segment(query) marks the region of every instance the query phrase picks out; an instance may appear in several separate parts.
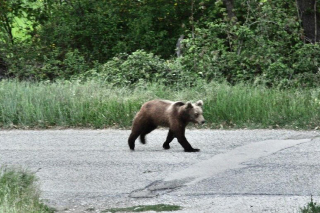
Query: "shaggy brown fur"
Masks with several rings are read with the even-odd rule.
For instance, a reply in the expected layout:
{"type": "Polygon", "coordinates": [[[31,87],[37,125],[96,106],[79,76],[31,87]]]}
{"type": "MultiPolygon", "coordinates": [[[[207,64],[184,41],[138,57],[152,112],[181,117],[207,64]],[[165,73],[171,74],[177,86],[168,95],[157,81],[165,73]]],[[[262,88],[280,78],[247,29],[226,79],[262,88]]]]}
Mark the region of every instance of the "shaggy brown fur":
{"type": "Polygon", "coordinates": [[[141,143],[145,144],[145,136],[152,131],[157,128],[157,126],[169,127],[169,131],[166,140],[163,145],[163,149],[169,149],[170,147],[169,143],[175,138],[177,138],[179,142],[186,152],[194,152],[201,151],[198,149],[194,149],[187,140],[185,136],[185,129],[188,123],[191,122],[202,124],[205,122],[204,118],[202,114],[202,110],[203,102],[199,101],[195,104],[179,102],[174,102],[162,100],[152,100],[143,104],[140,110],[136,115],[133,121],[132,130],[128,140],[128,143],[131,150],[134,150],[135,146],[135,140],[140,136],[141,143]]]}

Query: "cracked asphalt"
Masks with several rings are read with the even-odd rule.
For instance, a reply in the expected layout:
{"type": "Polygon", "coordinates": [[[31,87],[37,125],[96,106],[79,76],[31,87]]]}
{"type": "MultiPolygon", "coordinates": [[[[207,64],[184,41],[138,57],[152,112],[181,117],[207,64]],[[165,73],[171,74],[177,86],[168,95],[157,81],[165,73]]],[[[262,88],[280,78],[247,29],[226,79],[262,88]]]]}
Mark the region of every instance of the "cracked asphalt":
{"type": "Polygon", "coordinates": [[[172,141],[171,150],[163,150],[162,145],[166,137],[167,130],[157,130],[146,136],[147,144],[143,145],[136,141],[136,151],[130,151],[126,141],[131,131],[125,130],[78,130],[69,129],[65,130],[0,130],[0,166],[14,166],[26,168],[36,173],[39,180],[42,199],[49,205],[56,208],[60,212],[100,212],[108,208],[156,204],[161,203],[179,205],[183,208],[180,212],[299,212],[299,208],[305,206],[309,201],[312,194],[315,201],[319,203],[320,185],[320,131],[265,130],[186,130],[186,136],[193,147],[202,149],[197,153],[185,153],[176,140],[172,141]]]}

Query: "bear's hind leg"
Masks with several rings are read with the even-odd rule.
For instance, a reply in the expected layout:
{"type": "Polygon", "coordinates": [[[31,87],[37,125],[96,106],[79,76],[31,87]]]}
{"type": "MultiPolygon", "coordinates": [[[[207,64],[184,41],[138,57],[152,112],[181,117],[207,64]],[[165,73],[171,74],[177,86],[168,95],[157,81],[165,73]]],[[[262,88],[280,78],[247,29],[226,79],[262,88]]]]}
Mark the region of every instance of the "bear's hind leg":
{"type": "Polygon", "coordinates": [[[140,141],[143,145],[144,144],[146,143],[145,136],[158,127],[154,125],[148,125],[141,134],[140,137],[140,141]]]}
{"type": "Polygon", "coordinates": [[[128,144],[131,150],[134,150],[135,146],[135,141],[138,137],[140,134],[140,133],[135,132],[131,132],[131,133],[128,140],[128,144]]]}
{"type": "Polygon", "coordinates": [[[169,145],[172,140],[174,139],[174,135],[172,131],[170,130],[169,130],[166,140],[163,145],[163,148],[166,149],[170,149],[170,145],[169,145]]]}

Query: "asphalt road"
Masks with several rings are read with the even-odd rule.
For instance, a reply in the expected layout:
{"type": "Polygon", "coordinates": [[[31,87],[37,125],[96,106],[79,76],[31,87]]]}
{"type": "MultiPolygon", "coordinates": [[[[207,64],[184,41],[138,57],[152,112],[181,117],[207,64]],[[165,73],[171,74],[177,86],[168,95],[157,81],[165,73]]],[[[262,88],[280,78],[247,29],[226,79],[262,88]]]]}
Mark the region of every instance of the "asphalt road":
{"type": "Polygon", "coordinates": [[[42,199],[48,204],[56,208],[61,212],[98,212],[113,207],[124,207],[145,204],[173,204],[183,206],[182,212],[299,212],[299,208],[304,206],[309,202],[311,194],[316,202],[320,202],[320,131],[256,130],[236,130],[232,131],[218,130],[186,130],[186,136],[194,148],[201,148],[199,153],[185,153],[176,140],[172,141],[171,150],[164,150],[162,146],[167,134],[167,130],[156,130],[147,136],[147,144],[143,145],[136,141],[136,151],[130,151],[126,141],[131,131],[123,130],[46,130],[34,131],[13,130],[9,131],[0,131],[0,164],[23,167],[35,172],[39,179],[42,199]]]}

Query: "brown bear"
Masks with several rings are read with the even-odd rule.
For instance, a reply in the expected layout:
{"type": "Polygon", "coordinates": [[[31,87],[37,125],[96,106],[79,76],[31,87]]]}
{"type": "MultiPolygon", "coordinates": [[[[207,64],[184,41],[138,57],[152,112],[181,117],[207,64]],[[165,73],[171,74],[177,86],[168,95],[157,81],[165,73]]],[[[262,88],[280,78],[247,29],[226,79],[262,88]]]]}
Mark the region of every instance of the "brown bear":
{"type": "Polygon", "coordinates": [[[145,144],[145,136],[152,131],[157,128],[157,126],[169,127],[169,131],[166,140],[163,145],[163,149],[169,149],[170,147],[169,143],[175,138],[177,139],[186,152],[197,152],[201,150],[197,149],[194,149],[187,140],[185,136],[185,129],[188,123],[191,122],[201,124],[205,122],[202,109],[203,105],[203,101],[201,100],[197,101],[194,105],[190,102],[185,103],[181,102],[175,102],[164,100],[153,100],[143,104],[140,110],[136,115],[133,121],[132,130],[128,140],[128,143],[131,150],[134,150],[135,146],[135,141],[140,135],[140,140],[142,144],[145,144]]]}

